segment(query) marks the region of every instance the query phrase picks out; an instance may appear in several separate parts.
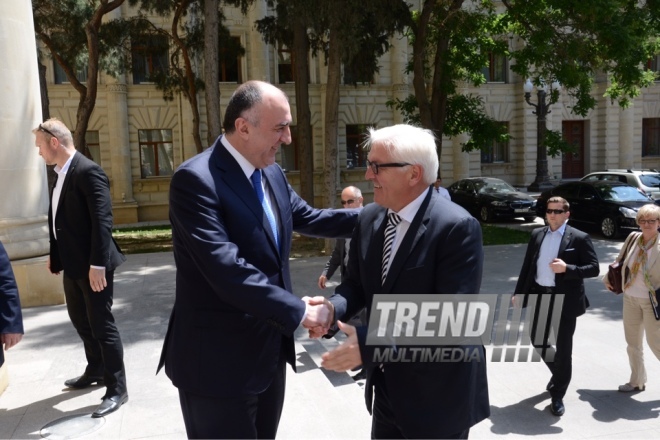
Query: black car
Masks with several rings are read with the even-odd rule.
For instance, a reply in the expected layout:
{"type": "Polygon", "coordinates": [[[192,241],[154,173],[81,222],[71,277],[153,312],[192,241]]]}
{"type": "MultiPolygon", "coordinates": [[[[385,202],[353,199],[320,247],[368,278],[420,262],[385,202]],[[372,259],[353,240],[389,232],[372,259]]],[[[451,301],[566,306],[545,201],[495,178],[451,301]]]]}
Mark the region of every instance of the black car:
{"type": "Polygon", "coordinates": [[[613,238],[626,231],[637,230],[636,215],[641,206],[655,201],[638,189],[630,185],[612,181],[577,181],[563,184],[542,193],[538,200],[537,213],[538,217],[544,217],[547,200],[552,196],[561,196],[570,203],[570,211],[569,223],[586,226],[597,226],[605,237],[613,238]]]}
{"type": "Polygon", "coordinates": [[[495,178],[479,177],[477,178],[468,178],[457,181],[448,187],[452,201],[463,207],[473,215],[485,222],[489,222],[497,218],[508,218],[523,217],[527,222],[536,219],[536,200],[527,194],[519,191],[503,180],[495,178]]]}

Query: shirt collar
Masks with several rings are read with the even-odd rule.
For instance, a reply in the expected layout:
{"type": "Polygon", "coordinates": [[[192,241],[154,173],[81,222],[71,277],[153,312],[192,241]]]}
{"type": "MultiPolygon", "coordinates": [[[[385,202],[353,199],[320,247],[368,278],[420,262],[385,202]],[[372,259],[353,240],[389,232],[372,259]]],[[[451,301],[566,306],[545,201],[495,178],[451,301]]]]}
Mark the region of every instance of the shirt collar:
{"type": "Polygon", "coordinates": [[[53,170],[59,175],[64,175],[67,173],[73,158],[75,156],[75,152],[74,154],[70,156],[63,166],[60,169],[59,165],[56,165],[53,170]]]}
{"type": "Polygon", "coordinates": [[[558,233],[562,236],[564,235],[568,220],[566,220],[556,231],[552,231],[549,226],[546,233],[558,233]]]}
{"type": "Polygon", "coordinates": [[[224,135],[223,135],[220,141],[222,144],[232,156],[236,160],[249,181],[256,168],[240,153],[232,146],[224,135]]]}
{"type": "MultiPolygon", "coordinates": [[[[401,219],[406,221],[411,224],[413,220],[425,198],[429,190],[422,192],[419,196],[396,213],[401,217],[401,219]]],[[[388,209],[388,214],[395,211],[388,209]]]]}

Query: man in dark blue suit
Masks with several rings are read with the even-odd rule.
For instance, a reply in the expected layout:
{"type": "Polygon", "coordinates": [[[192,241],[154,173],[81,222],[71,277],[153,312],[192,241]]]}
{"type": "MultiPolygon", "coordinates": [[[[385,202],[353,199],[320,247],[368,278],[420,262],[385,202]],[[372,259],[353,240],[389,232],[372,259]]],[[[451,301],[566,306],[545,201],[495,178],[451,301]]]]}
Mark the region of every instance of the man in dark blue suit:
{"type": "Polygon", "coordinates": [[[23,328],[21,306],[17,286],[7,252],[0,241],[0,368],[4,362],[3,346],[5,351],[21,341],[24,332],[23,328]]]}
{"type": "MultiPolygon", "coordinates": [[[[351,240],[347,277],[330,298],[336,320],[344,320],[365,306],[370,319],[374,294],[405,295],[415,294],[434,295],[477,294],[480,288],[483,263],[482,235],[479,223],[462,208],[439,195],[432,186],[437,177],[438,163],[434,136],[430,131],[407,125],[398,125],[370,131],[366,178],[373,182],[375,203],[367,205],[362,211],[351,240]]],[[[333,351],[323,355],[323,367],[336,371],[346,371],[362,364],[367,372],[365,395],[368,410],[373,414],[371,438],[467,438],[470,427],[489,416],[489,405],[485,354],[483,345],[452,348],[472,355],[458,362],[439,359],[434,362],[402,362],[377,360],[374,355],[376,346],[366,344],[367,328],[351,326],[338,321],[339,328],[348,335],[347,341],[333,351]]],[[[319,336],[322,330],[311,329],[311,336],[319,336]]]]}
{"type": "Polygon", "coordinates": [[[356,210],[319,210],[311,208],[290,187],[281,168],[274,162],[280,144],[291,142],[290,126],[292,119],[286,94],[268,83],[250,80],[235,91],[226,109],[224,123],[225,134],[210,148],[181,165],[173,176],[170,189],[170,218],[173,230],[174,255],[177,267],[176,296],[159,366],[165,366],[166,373],[178,389],[187,435],[191,438],[275,438],[284,399],[286,362],[295,368],[294,331],[299,325],[328,327],[330,316],[326,305],[311,305],[292,294],[289,265],[292,231],[319,237],[349,237],[358,215],[356,210]]]}

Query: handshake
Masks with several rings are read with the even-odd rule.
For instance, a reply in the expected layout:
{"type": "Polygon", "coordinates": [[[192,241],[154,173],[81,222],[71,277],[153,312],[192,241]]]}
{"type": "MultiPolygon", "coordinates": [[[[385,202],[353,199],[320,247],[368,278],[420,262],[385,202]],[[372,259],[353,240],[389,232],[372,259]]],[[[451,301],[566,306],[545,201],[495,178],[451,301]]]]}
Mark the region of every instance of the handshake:
{"type": "Polygon", "coordinates": [[[306,314],[302,324],[309,332],[309,338],[319,338],[328,332],[334,321],[334,306],[328,299],[322,296],[310,297],[306,296],[302,298],[306,305],[306,314]]]}

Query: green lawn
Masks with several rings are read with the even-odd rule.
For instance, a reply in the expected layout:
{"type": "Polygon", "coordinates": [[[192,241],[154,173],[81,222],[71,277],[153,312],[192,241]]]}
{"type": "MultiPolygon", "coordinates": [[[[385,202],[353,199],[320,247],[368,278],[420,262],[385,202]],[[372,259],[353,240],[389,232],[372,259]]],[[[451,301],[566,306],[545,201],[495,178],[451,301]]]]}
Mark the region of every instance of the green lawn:
{"type": "MultiPolygon", "coordinates": [[[[153,226],[141,228],[130,228],[124,229],[118,228],[113,231],[113,236],[125,254],[129,254],[172,251],[171,228],[168,224],[164,226],[153,226]]],[[[504,227],[482,224],[484,245],[521,244],[527,244],[531,233],[504,227]]],[[[291,256],[300,257],[324,256],[324,239],[311,239],[294,234],[291,256]]]]}

